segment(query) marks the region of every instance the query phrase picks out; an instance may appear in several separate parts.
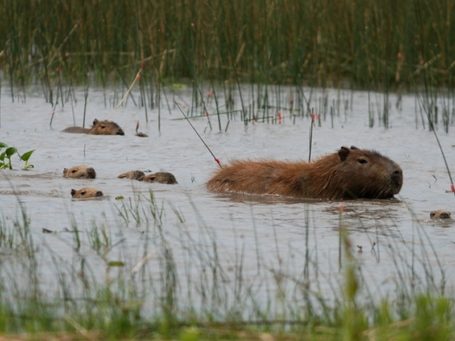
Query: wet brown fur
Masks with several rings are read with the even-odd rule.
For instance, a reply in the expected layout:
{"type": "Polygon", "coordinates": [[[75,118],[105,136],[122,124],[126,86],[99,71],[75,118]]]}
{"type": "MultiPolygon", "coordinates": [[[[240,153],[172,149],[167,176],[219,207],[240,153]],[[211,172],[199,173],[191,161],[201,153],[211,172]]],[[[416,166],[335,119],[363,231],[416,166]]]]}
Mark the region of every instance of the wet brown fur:
{"type": "Polygon", "coordinates": [[[149,174],[143,177],[142,181],[147,182],[155,182],[165,184],[175,184],[177,183],[176,179],[174,175],[168,172],[158,172],[150,174],[149,174]]]}
{"type": "Polygon", "coordinates": [[[73,133],[80,133],[96,135],[124,135],[124,132],[117,123],[107,120],[99,120],[95,119],[91,128],[85,128],[76,126],[65,128],[62,132],[73,133]]]}
{"type": "Polygon", "coordinates": [[[85,187],[77,190],[73,189],[71,189],[71,194],[72,198],[82,199],[89,198],[103,197],[103,192],[94,188],[89,187],[85,187]]]}
{"type": "Polygon", "coordinates": [[[312,162],[254,161],[234,161],[228,166],[217,171],[207,184],[209,190],[215,192],[242,192],[258,194],[273,194],[296,197],[307,198],[337,199],[374,198],[391,198],[400,191],[402,184],[402,170],[396,163],[376,152],[362,149],[342,147],[337,153],[330,154],[312,162]]]}
{"type": "Polygon", "coordinates": [[[79,165],[69,168],[64,168],[63,172],[63,176],[67,178],[81,178],[92,179],[96,178],[96,173],[94,168],[84,165],[79,165]]]}
{"type": "Polygon", "coordinates": [[[124,178],[129,179],[142,181],[145,175],[146,174],[142,171],[138,170],[132,170],[118,175],[118,178],[124,178]]]}

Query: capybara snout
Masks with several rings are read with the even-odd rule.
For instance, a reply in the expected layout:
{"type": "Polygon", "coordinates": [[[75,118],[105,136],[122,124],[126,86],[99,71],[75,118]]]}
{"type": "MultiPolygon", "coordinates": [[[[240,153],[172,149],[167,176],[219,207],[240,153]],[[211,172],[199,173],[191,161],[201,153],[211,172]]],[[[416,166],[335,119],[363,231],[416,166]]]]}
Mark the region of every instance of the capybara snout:
{"type": "Polygon", "coordinates": [[[228,166],[217,171],[207,184],[208,189],[214,192],[242,192],[258,194],[273,194],[305,198],[340,199],[373,198],[377,199],[390,198],[399,192],[403,183],[403,173],[399,165],[390,159],[374,151],[361,149],[353,147],[342,147],[335,153],[330,154],[312,162],[255,161],[235,161],[228,166]]]}

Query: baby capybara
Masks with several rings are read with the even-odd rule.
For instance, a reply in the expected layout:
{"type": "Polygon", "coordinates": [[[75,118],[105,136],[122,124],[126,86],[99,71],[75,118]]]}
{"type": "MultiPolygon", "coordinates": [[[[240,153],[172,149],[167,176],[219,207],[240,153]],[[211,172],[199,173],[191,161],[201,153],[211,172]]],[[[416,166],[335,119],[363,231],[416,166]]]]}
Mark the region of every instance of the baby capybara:
{"type": "Polygon", "coordinates": [[[373,198],[391,198],[400,191],[403,181],[403,175],[400,166],[388,158],[374,151],[359,149],[353,146],[350,148],[342,147],[335,153],[327,155],[313,162],[254,161],[235,161],[228,166],[217,171],[207,184],[209,190],[215,192],[244,192],[258,194],[273,194],[303,198],[340,199],[373,198]]]}
{"type": "Polygon", "coordinates": [[[146,175],[143,171],[137,170],[133,170],[120,174],[117,178],[124,178],[153,183],[171,184],[175,184],[177,183],[176,179],[174,175],[168,172],[159,172],[153,173],[146,175]]]}
{"type": "Polygon", "coordinates": [[[177,184],[177,181],[174,175],[168,172],[155,172],[157,173],[152,173],[144,176],[142,180],[142,181],[147,182],[157,183],[168,184],[177,184]]]}
{"type": "Polygon", "coordinates": [[[443,210],[437,210],[430,212],[430,218],[433,219],[451,219],[451,214],[449,211],[443,210]]]}
{"type": "Polygon", "coordinates": [[[94,188],[89,187],[85,187],[78,190],[72,189],[71,190],[71,194],[72,198],[81,199],[92,198],[101,197],[103,196],[103,192],[94,188]]]}
{"type": "Polygon", "coordinates": [[[63,172],[63,176],[67,178],[81,178],[92,179],[96,178],[96,173],[94,168],[84,165],[79,165],[69,168],[64,168],[63,172]]]}
{"type": "Polygon", "coordinates": [[[96,135],[124,135],[124,132],[117,123],[107,120],[99,120],[95,119],[91,128],[86,128],[74,126],[70,127],[64,129],[63,132],[72,133],[82,133],[96,135]]]}
{"type": "Polygon", "coordinates": [[[124,178],[134,180],[142,181],[145,175],[146,174],[142,171],[138,170],[133,170],[131,171],[125,172],[118,175],[118,178],[124,178]]]}

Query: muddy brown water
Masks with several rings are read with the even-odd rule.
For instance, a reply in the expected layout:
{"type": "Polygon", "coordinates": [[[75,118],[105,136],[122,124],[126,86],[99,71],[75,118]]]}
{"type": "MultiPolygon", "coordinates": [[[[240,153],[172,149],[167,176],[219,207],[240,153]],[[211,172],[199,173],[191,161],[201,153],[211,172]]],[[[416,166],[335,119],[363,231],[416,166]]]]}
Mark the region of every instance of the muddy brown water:
{"type": "MultiPolygon", "coordinates": [[[[219,263],[224,272],[223,285],[234,286],[240,267],[242,280],[267,292],[258,282],[263,280],[275,283],[277,273],[290,280],[289,289],[298,281],[308,280],[314,287],[330,296],[330,282],[338,286],[341,273],[339,225],[347,226],[355,255],[370,290],[379,296],[394,291],[399,281],[397,259],[402,273],[417,280],[423,289],[428,282],[427,269],[431,269],[437,284],[441,277],[440,264],[445,272],[448,291],[453,287],[455,224],[429,220],[430,211],[437,209],[453,211],[455,196],[446,192],[450,187],[448,176],[433,134],[421,124],[418,101],[415,95],[403,95],[401,111],[394,107],[397,96],[390,96],[389,129],[381,125],[375,109],[375,127],[368,127],[368,93],[333,90],[312,90],[316,111],[323,95],[333,104],[341,96],[347,101],[352,99],[352,107],[343,108],[332,117],[328,116],[314,127],[312,153],[314,158],[334,151],[343,145],[377,150],[399,163],[404,171],[404,185],[396,200],[363,200],[339,202],[298,200],[266,196],[220,195],[207,192],[205,184],[217,165],[169,98],[169,106],[161,103],[161,132],[158,132],[158,108],[148,109],[149,122],[145,122],[144,109],[134,106],[130,100],[126,106],[113,109],[114,90],[90,90],[87,108],[87,126],[96,118],[114,120],[123,128],[126,136],[94,136],[62,133],[65,127],[82,123],[83,91],[75,91],[77,102],[58,105],[50,128],[51,108],[37,89],[29,88],[25,99],[15,98],[14,103],[7,88],[2,87],[0,122],[0,140],[23,151],[36,149],[30,161],[35,168],[24,172],[18,159],[13,159],[14,170],[3,170],[0,174],[0,198],[3,226],[12,226],[18,215],[20,205],[26,209],[39,261],[38,271],[44,285],[54,285],[58,267],[50,259],[56,256],[67,268],[76,267],[75,256],[83,254],[101,280],[106,272],[106,261],[124,260],[126,272],[135,270],[140,263],[153,274],[162,271],[161,254],[163,239],[159,235],[147,198],[153,192],[158,211],[162,208],[161,231],[172,250],[180,281],[185,282],[189,275],[196,281],[206,281],[200,270],[210,268],[209,264],[219,263]],[[119,173],[134,169],[171,172],[177,177],[178,185],[151,184],[116,178],[119,173]],[[93,180],[62,178],[63,168],[85,163],[96,169],[97,178],[93,180]],[[103,200],[77,201],[71,199],[71,188],[97,187],[107,196],[103,200]],[[109,235],[111,246],[100,255],[90,247],[89,236],[95,226],[109,235]],[[130,214],[127,222],[121,217],[124,207],[140,207],[140,222],[130,214]],[[72,226],[76,226],[82,241],[82,247],[76,252],[72,226]],[[139,130],[148,134],[148,139],[134,136],[137,120],[141,124],[139,130]],[[213,245],[217,245],[216,258],[213,254],[213,245]]],[[[308,159],[309,117],[292,118],[287,110],[282,110],[282,124],[251,122],[245,126],[238,116],[232,117],[226,132],[227,115],[220,116],[223,131],[219,133],[216,115],[211,117],[212,130],[206,118],[191,119],[193,124],[222,163],[235,159],[278,159],[295,160],[308,159]]],[[[451,170],[455,171],[455,153],[452,124],[448,135],[439,126],[438,133],[451,170]]],[[[191,90],[187,88],[174,93],[173,97],[187,109],[191,103],[191,90]]],[[[382,94],[373,93],[370,98],[376,109],[382,105],[382,94]]],[[[246,88],[243,99],[248,105],[254,102],[246,88]]],[[[5,247],[1,248],[8,257],[19,257],[5,247]]],[[[208,105],[209,112],[216,113],[212,100],[208,105]]],[[[282,88],[283,99],[293,90],[282,88]]],[[[269,114],[274,116],[278,110],[270,108],[269,114]]],[[[236,96],[235,105],[239,108],[240,100],[236,96]]],[[[140,94],[132,92],[137,100],[140,94]]]]}

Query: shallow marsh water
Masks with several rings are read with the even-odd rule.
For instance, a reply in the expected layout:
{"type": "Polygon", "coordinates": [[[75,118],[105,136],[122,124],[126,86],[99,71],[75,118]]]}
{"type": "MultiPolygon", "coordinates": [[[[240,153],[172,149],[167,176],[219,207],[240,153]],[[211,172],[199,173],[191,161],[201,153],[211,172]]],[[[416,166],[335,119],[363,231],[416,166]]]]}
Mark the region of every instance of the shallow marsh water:
{"type": "MultiPolygon", "coordinates": [[[[0,172],[0,198],[3,229],[13,228],[23,206],[30,220],[30,230],[39,260],[37,270],[41,286],[58,289],[58,274],[66,271],[75,292],[81,287],[73,270],[79,268],[79,259],[84,258],[91,267],[93,278],[101,281],[113,274],[107,262],[120,260],[126,264],[119,270],[133,276],[139,269],[162,281],[166,267],[164,254],[169,246],[179,281],[179,293],[185,299],[188,285],[199,308],[210,301],[217,310],[215,299],[202,298],[204,290],[224,292],[218,299],[229,307],[249,300],[265,307],[270,299],[277,299],[275,293],[283,289],[288,300],[301,303],[303,292],[319,292],[328,299],[342,281],[339,226],[347,226],[356,258],[361,266],[363,278],[371,293],[378,298],[391,294],[404,284],[403,275],[418,289],[429,287],[439,289],[443,268],[448,292],[453,290],[455,223],[429,220],[430,211],[436,209],[453,210],[455,197],[447,192],[450,182],[433,134],[422,126],[418,99],[412,95],[403,95],[400,111],[395,108],[396,96],[389,96],[390,104],[389,128],[383,128],[376,109],[374,127],[369,127],[368,110],[383,105],[382,94],[333,90],[312,90],[315,111],[324,98],[330,104],[342,100],[341,109],[317,122],[313,131],[312,159],[335,151],[342,145],[378,150],[400,164],[404,173],[404,185],[396,200],[347,201],[343,202],[289,200],[284,198],[237,195],[219,195],[207,192],[205,184],[217,165],[172,102],[174,98],[186,110],[191,106],[191,89],[183,88],[169,95],[169,106],[162,101],[160,131],[158,131],[158,108],[148,110],[149,123],[144,120],[144,109],[133,105],[131,101],[119,108],[112,107],[117,91],[91,89],[88,98],[86,127],[96,118],[114,120],[123,128],[126,136],[95,136],[61,133],[62,129],[73,124],[73,113],[78,125],[82,125],[83,90],[76,91],[76,101],[58,105],[50,128],[52,108],[37,89],[28,88],[25,99],[15,98],[13,102],[7,89],[2,87],[0,107],[0,140],[22,151],[36,149],[30,161],[35,167],[29,171],[20,170],[21,162],[13,160],[14,169],[0,172]],[[134,169],[172,172],[178,180],[178,185],[151,184],[116,178],[119,173],[134,169]],[[97,178],[93,180],[75,180],[62,178],[63,168],[85,163],[96,168],[97,178]],[[99,188],[107,196],[100,200],[71,200],[70,189],[87,186],[99,188]],[[109,242],[96,247],[93,235],[105,233],[109,242]],[[134,136],[137,120],[148,138],[134,136]],[[225,284],[215,289],[217,279],[225,284]]],[[[289,111],[281,110],[283,117],[282,123],[250,122],[246,125],[237,116],[232,117],[227,127],[227,115],[221,115],[222,132],[218,132],[217,116],[210,116],[211,130],[206,117],[190,119],[223,164],[233,159],[276,159],[299,160],[308,158],[310,125],[309,117],[292,117],[289,111]]],[[[438,133],[451,170],[455,170],[455,153],[452,123],[448,135],[438,126],[438,133]]],[[[3,276],[17,273],[17,283],[23,275],[14,264],[3,262],[3,276]]],[[[2,252],[10,259],[20,258],[21,254],[2,244],[2,252]]],[[[252,104],[254,100],[246,87],[243,94],[245,103],[252,104]]],[[[288,98],[294,90],[281,87],[282,98],[288,98]]],[[[214,100],[208,104],[208,112],[216,113],[214,100]]],[[[276,116],[278,109],[270,109],[268,115],[276,116]]],[[[235,96],[236,109],[241,101],[235,96]]],[[[137,101],[140,94],[132,92],[137,101]]],[[[153,311],[152,305],[143,309],[153,311]]]]}

